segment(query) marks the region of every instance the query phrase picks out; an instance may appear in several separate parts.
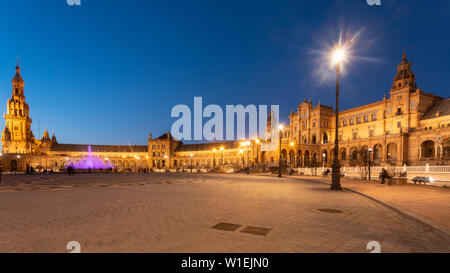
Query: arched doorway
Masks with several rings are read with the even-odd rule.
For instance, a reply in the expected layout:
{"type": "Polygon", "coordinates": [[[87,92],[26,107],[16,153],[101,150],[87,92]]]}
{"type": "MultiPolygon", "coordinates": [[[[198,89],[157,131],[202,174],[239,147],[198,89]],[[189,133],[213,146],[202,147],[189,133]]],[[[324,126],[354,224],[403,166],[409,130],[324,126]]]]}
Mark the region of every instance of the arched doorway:
{"type": "Polygon", "coordinates": [[[376,144],[373,148],[373,153],[372,158],[373,156],[373,162],[376,164],[381,162],[382,158],[382,148],[381,144],[376,144]]]}
{"type": "Polygon", "coordinates": [[[346,161],[347,159],[346,153],[346,149],[345,148],[341,149],[340,154],[340,156],[342,161],[346,161]]]}
{"type": "Polygon", "coordinates": [[[358,149],[356,147],[352,147],[350,150],[350,164],[351,166],[355,166],[357,165],[358,157],[358,149]]]}
{"type": "Polygon", "coordinates": [[[295,152],[294,150],[290,150],[289,155],[289,162],[291,167],[295,166],[295,152]]]}
{"type": "Polygon", "coordinates": [[[425,141],[421,144],[422,158],[434,158],[435,156],[435,145],[434,141],[430,140],[426,140],[428,141],[425,141]]]}
{"type": "Polygon", "coordinates": [[[11,168],[11,172],[19,171],[18,170],[18,164],[16,160],[11,160],[10,164],[11,168]]]}
{"type": "Polygon", "coordinates": [[[387,160],[390,161],[397,161],[397,144],[395,143],[389,143],[387,146],[387,160]]]}
{"type": "Polygon", "coordinates": [[[304,160],[304,165],[305,167],[309,167],[311,166],[310,157],[310,153],[307,149],[307,151],[305,151],[304,160]]]}
{"type": "Polygon", "coordinates": [[[297,155],[297,166],[300,167],[302,166],[302,151],[300,150],[298,150],[297,155]]]}
{"type": "Polygon", "coordinates": [[[443,157],[446,159],[450,159],[450,138],[448,138],[444,140],[442,146],[443,144],[443,157]]]}
{"type": "Polygon", "coordinates": [[[328,136],[326,132],[325,132],[323,136],[323,142],[324,144],[328,143],[328,136]]]}
{"type": "Polygon", "coordinates": [[[288,150],[284,149],[282,151],[282,166],[285,166],[287,161],[287,151],[288,150]]]}
{"type": "Polygon", "coordinates": [[[264,150],[261,154],[261,158],[260,161],[263,165],[265,163],[266,159],[266,153],[264,150]]]}
{"type": "Polygon", "coordinates": [[[312,162],[311,162],[313,167],[316,167],[318,165],[318,161],[317,154],[316,152],[313,152],[312,157],[312,162]]]}

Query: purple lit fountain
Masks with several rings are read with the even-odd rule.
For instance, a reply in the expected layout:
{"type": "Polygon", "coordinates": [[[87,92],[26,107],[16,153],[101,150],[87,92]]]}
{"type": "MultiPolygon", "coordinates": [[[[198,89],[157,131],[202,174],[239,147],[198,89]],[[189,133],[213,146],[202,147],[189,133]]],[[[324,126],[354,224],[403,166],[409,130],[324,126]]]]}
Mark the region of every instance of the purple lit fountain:
{"type": "Polygon", "coordinates": [[[88,149],[88,153],[87,158],[77,162],[76,163],[72,162],[69,163],[68,166],[71,166],[76,169],[114,169],[114,166],[112,166],[110,160],[106,163],[99,157],[91,154],[91,147],[89,144],[88,149]]]}

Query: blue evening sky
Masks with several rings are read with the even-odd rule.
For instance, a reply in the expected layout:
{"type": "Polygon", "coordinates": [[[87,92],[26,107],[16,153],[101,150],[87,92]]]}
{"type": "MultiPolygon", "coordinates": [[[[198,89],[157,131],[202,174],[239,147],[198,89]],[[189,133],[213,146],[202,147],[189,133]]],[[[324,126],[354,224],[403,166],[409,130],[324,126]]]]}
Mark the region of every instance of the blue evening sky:
{"type": "Polygon", "coordinates": [[[286,121],[288,115],[306,97],[326,105],[334,105],[334,78],[317,53],[337,41],[339,32],[352,33],[363,30],[355,45],[354,58],[345,68],[342,80],[341,108],[350,108],[379,100],[388,92],[404,47],[415,72],[419,88],[447,97],[450,93],[450,0],[381,0],[382,6],[368,6],[365,0],[297,0],[293,1],[235,0],[217,1],[175,0],[81,0],[81,6],[68,6],[65,0],[9,0],[0,4],[0,102],[4,112],[11,93],[11,82],[18,55],[25,84],[25,95],[31,109],[32,128],[36,137],[41,136],[45,128],[55,133],[60,143],[146,144],[148,131],[157,136],[169,130],[174,120],[170,116],[171,108],[177,104],[193,105],[193,96],[203,96],[204,104],[219,104],[225,109],[225,104],[280,104],[282,120],[286,121]]]}

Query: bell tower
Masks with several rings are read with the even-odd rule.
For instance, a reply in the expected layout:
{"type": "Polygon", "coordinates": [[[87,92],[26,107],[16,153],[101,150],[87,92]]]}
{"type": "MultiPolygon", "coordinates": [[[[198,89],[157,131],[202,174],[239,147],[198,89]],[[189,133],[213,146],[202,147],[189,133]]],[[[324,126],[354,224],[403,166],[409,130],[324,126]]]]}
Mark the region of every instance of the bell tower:
{"type": "Polygon", "coordinates": [[[407,89],[411,91],[415,91],[417,88],[416,82],[415,80],[415,76],[411,69],[412,64],[407,60],[405,50],[403,50],[402,59],[400,63],[397,67],[397,74],[394,79],[392,87],[391,92],[394,92],[400,90],[407,89]]]}
{"type": "Polygon", "coordinates": [[[32,153],[33,149],[32,145],[34,141],[34,137],[31,128],[32,119],[29,116],[29,105],[25,102],[24,89],[25,84],[21,75],[21,70],[19,64],[19,60],[17,60],[16,72],[12,80],[12,93],[11,97],[7,102],[7,108],[4,116],[6,124],[2,134],[2,147],[4,153],[32,153]]]}

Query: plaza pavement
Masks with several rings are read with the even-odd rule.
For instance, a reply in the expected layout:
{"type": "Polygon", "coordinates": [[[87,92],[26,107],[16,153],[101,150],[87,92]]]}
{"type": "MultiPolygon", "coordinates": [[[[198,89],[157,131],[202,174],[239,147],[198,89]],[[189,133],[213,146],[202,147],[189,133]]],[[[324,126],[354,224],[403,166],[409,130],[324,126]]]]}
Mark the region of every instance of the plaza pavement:
{"type": "MultiPolygon", "coordinates": [[[[450,235],[450,188],[440,188],[431,186],[410,184],[404,185],[397,185],[389,186],[385,184],[381,185],[379,181],[370,181],[358,179],[352,179],[342,178],[341,183],[344,188],[360,193],[368,197],[379,201],[397,210],[445,232],[450,235]]],[[[329,178],[313,177],[306,177],[302,179],[315,180],[326,183],[331,184],[331,175],[329,178]]]]}
{"type": "Polygon", "coordinates": [[[369,241],[379,241],[382,252],[450,252],[450,238],[447,234],[412,219],[368,198],[350,191],[337,192],[328,190],[327,184],[315,183],[313,179],[283,178],[264,176],[160,173],[162,174],[80,174],[73,176],[59,175],[5,175],[0,186],[0,252],[67,252],[66,245],[69,241],[79,241],[82,252],[369,252],[366,247],[369,241]],[[240,225],[235,231],[227,231],[210,228],[220,223],[228,223],[240,225]],[[246,227],[259,227],[269,233],[263,235],[245,233],[246,227]]]}

